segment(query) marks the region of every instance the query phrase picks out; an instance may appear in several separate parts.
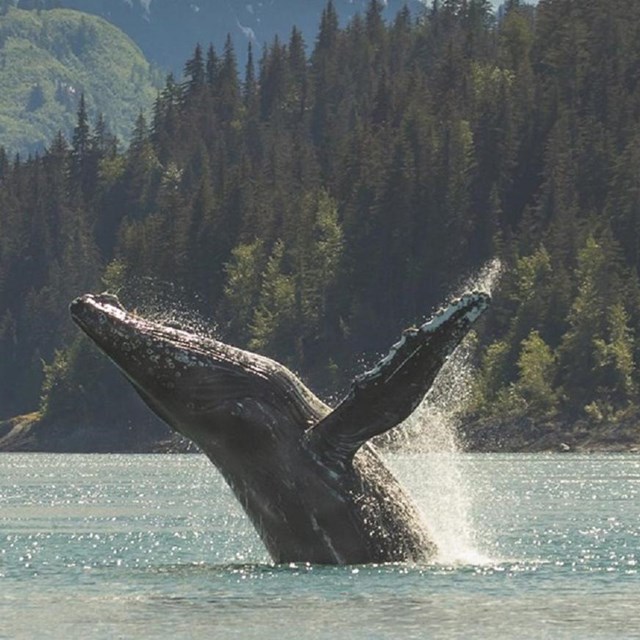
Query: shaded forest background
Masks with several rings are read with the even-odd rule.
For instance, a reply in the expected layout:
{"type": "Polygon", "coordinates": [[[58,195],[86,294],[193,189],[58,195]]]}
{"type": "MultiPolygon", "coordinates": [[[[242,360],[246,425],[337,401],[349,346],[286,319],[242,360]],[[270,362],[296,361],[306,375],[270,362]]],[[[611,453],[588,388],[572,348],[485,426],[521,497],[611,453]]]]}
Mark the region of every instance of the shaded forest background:
{"type": "MultiPolygon", "coordinates": [[[[324,11],[315,44],[309,48],[295,27],[289,39],[249,54],[246,69],[239,70],[230,39],[222,51],[197,46],[180,79],[169,76],[150,117],[139,115],[130,147],[123,149],[101,122],[90,123],[82,100],[72,139],[57,135],[43,155],[14,160],[0,150],[0,418],[38,410],[51,434],[97,443],[106,437],[125,449],[162,434],[126,386],[76,331],[66,314],[69,301],[82,292],[108,289],[119,294],[126,306],[171,315],[157,300],[166,289],[204,318],[215,318],[215,333],[226,341],[268,354],[291,366],[327,398],[342,388],[367,357],[386,349],[404,327],[421,319],[467,276],[498,255],[504,269],[493,307],[479,334],[477,382],[468,417],[493,422],[579,423],[584,431],[633,420],[639,408],[640,306],[640,4],[635,0],[542,0],[536,8],[511,0],[497,21],[487,0],[441,0],[417,16],[403,9],[390,24],[382,19],[382,2],[372,0],[365,14],[341,28],[331,2],[324,11]],[[130,430],[131,422],[145,422],[147,430],[130,430]]],[[[636,426],[619,437],[638,437],[636,426]]]]}

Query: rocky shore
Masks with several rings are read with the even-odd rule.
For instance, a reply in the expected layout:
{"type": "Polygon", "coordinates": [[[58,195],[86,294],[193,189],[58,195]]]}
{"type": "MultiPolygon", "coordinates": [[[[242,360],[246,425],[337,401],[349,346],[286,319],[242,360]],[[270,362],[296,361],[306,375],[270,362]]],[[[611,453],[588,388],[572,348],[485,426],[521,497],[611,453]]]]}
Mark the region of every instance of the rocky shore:
{"type": "Polygon", "coordinates": [[[634,416],[620,422],[596,424],[580,421],[570,423],[558,421],[537,422],[527,418],[502,422],[494,421],[479,421],[465,424],[460,430],[465,449],[472,452],[558,452],[562,453],[607,452],[627,452],[640,453],[640,417],[634,416]]]}
{"type": "Polygon", "coordinates": [[[138,453],[184,451],[189,449],[188,444],[173,436],[168,427],[147,412],[116,424],[93,424],[88,426],[81,421],[62,424],[44,419],[38,411],[0,422],[0,452],[103,453],[138,453]]]}
{"type": "MultiPolygon", "coordinates": [[[[506,422],[486,421],[469,422],[460,427],[460,434],[465,450],[471,452],[556,452],[560,453],[613,452],[640,453],[640,418],[633,417],[613,424],[603,424],[550,422],[542,423],[526,418],[506,422]]],[[[137,426],[138,421],[132,419],[130,423],[113,427],[94,428],[82,427],[72,428],[67,425],[46,424],[38,411],[0,422],[0,452],[121,453],[179,453],[196,451],[194,447],[187,441],[163,429],[161,424],[144,424],[140,430],[137,426]]]]}

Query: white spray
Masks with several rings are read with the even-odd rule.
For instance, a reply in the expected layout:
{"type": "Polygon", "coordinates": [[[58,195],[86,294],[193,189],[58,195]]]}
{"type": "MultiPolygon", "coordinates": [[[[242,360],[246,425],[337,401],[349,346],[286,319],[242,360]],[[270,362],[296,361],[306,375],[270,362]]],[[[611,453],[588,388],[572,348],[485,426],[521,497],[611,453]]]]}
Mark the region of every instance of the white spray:
{"type": "MultiPolygon", "coordinates": [[[[482,546],[479,533],[474,525],[472,516],[474,492],[482,489],[469,486],[466,476],[462,444],[458,435],[460,415],[468,403],[472,387],[473,369],[470,361],[476,344],[472,333],[462,343],[444,365],[433,387],[417,410],[404,424],[400,433],[401,451],[411,456],[411,465],[420,465],[420,486],[413,487],[415,497],[424,516],[425,522],[439,550],[437,562],[447,565],[458,564],[484,564],[491,561],[479,550],[482,546]]],[[[460,291],[480,290],[490,293],[498,280],[502,267],[498,259],[487,264],[475,277],[462,283],[460,291]]]]}

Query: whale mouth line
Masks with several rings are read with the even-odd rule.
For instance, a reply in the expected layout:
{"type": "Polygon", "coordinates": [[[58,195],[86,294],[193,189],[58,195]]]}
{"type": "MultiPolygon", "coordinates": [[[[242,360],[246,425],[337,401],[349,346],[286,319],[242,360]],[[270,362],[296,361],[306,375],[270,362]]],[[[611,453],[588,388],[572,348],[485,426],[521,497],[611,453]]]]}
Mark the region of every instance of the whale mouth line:
{"type": "MultiPolygon", "coordinates": [[[[69,308],[72,319],[84,330],[91,329],[90,324],[84,319],[88,312],[95,314],[100,322],[101,313],[105,319],[110,319],[116,323],[133,327],[151,337],[162,338],[183,346],[187,343],[192,344],[196,336],[194,332],[177,327],[173,321],[162,322],[145,318],[134,311],[129,311],[125,308],[116,295],[105,292],[100,294],[86,294],[77,298],[71,303],[69,308]]],[[[203,336],[198,336],[199,341],[203,340],[203,336]]]]}

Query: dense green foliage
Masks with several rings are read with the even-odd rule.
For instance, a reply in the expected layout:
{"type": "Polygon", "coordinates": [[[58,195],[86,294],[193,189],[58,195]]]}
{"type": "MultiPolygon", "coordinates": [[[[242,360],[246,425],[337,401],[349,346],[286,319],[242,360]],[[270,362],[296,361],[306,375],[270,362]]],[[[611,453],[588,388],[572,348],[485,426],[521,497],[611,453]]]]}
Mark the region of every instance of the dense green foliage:
{"type": "Polygon", "coordinates": [[[84,93],[90,115],[102,114],[113,132],[122,137],[129,137],[136,114],[142,109],[149,110],[156,95],[157,76],[135,44],[123,33],[102,19],[71,10],[29,11],[9,8],[0,14],[0,141],[8,153],[26,153],[43,149],[59,131],[70,132],[73,128],[80,95],[84,93]]]}
{"type": "Polygon", "coordinates": [[[72,141],[56,138],[44,156],[15,164],[0,155],[0,408],[5,415],[34,408],[43,382],[42,361],[46,362],[45,407],[51,415],[108,416],[100,399],[111,382],[79,345],[65,316],[67,302],[77,293],[107,286],[136,306],[149,285],[144,276],[176,284],[205,316],[215,318],[222,338],[274,356],[300,371],[322,390],[335,389],[349,376],[362,354],[374,355],[490,258],[500,255],[505,268],[494,306],[481,333],[478,380],[473,410],[478,416],[616,420],[638,407],[640,340],[640,292],[637,274],[640,252],[640,5],[634,0],[542,0],[536,10],[512,0],[498,23],[485,0],[442,0],[416,19],[403,10],[390,25],[381,19],[381,2],[372,0],[366,13],[341,29],[331,3],[324,11],[316,43],[309,56],[297,29],[286,43],[276,40],[255,65],[252,55],[240,81],[231,42],[221,51],[196,49],[180,84],[169,76],[149,123],[139,116],[129,150],[120,154],[102,127],[91,129],[81,108],[72,141]]]}

